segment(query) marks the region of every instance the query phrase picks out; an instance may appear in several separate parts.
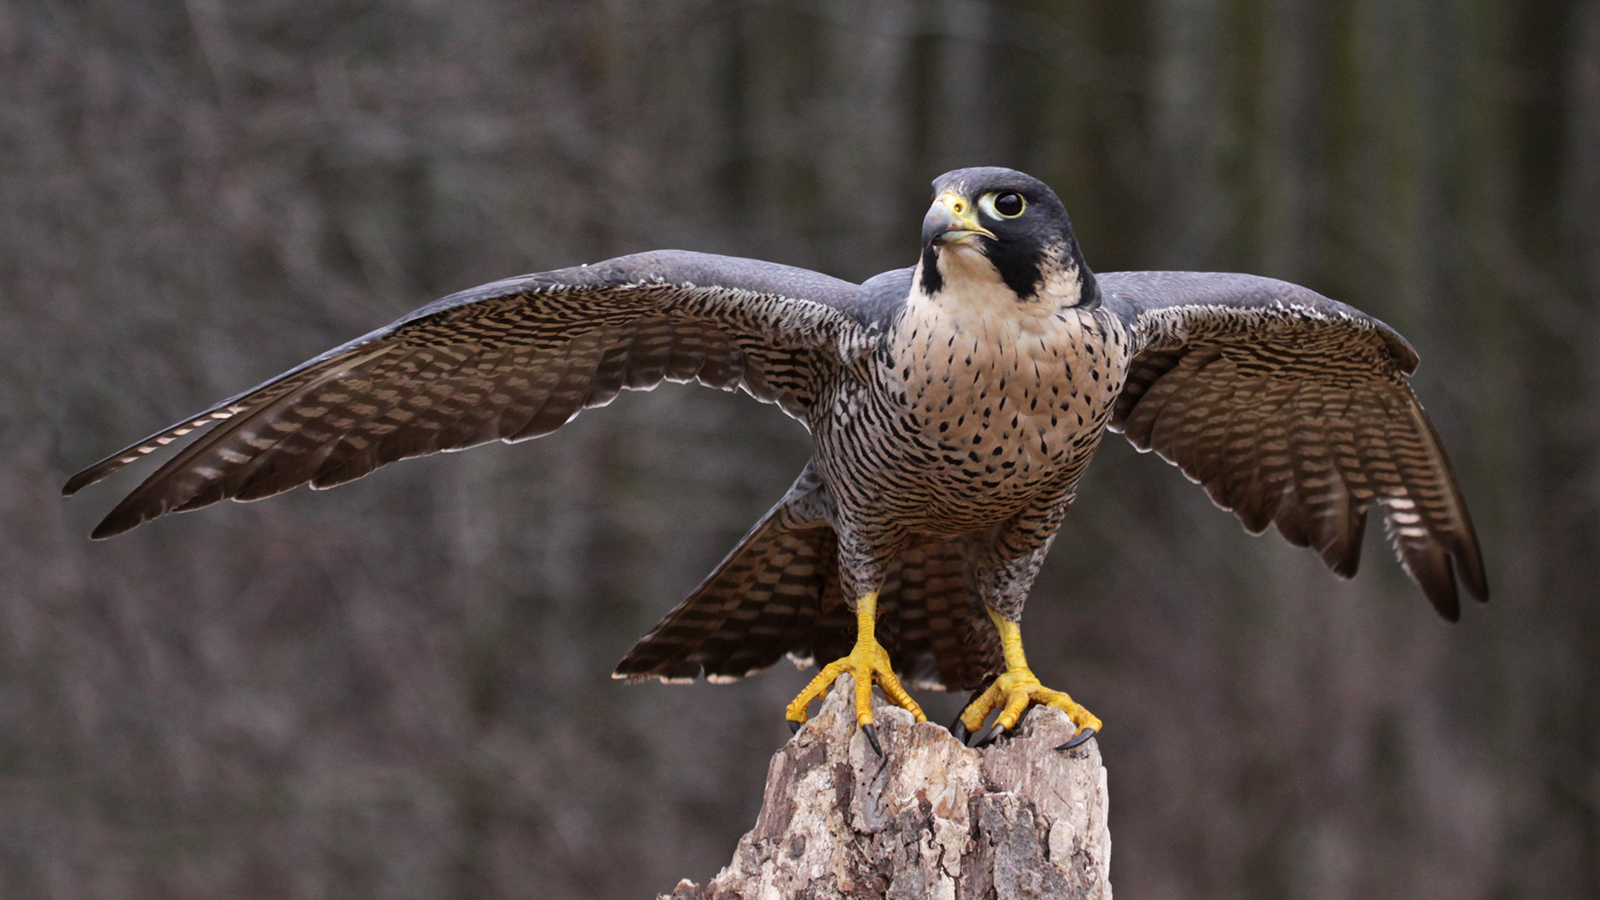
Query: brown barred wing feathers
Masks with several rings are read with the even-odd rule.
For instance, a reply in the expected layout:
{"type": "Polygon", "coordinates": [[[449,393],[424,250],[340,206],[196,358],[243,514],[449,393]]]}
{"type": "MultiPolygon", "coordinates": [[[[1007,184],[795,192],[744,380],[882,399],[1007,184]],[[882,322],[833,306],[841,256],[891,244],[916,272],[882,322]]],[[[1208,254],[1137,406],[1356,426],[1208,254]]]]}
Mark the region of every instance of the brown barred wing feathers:
{"type": "Polygon", "coordinates": [[[69,494],[199,429],[211,426],[120,503],[93,533],[106,538],[167,512],[193,509],[224,499],[254,500],[308,483],[322,489],[360,477],[391,461],[498,440],[515,441],[550,433],[584,409],[609,403],[622,389],[648,389],[666,380],[743,390],[804,418],[817,391],[843,363],[867,351],[871,333],[857,318],[860,287],[809,271],[764,262],[677,251],[657,251],[586,266],[495,282],[447,297],[114,454],[71,479],[63,490],[69,494]]]}
{"type": "Polygon", "coordinates": [[[1255,534],[1273,523],[1290,543],[1315,548],[1333,571],[1347,578],[1357,571],[1367,511],[1377,503],[1400,561],[1440,614],[1451,621],[1459,617],[1458,577],[1474,597],[1486,600],[1488,591],[1479,545],[1463,499],[1438,436],[1405,379],[1418,363],[1413,349],[1387,325],[1352,308],[1290,283],[1253,276],[1216,273],[1131,272],[1100,275],[1107,303],[1132,327],[1138,349],[1110,423],[1141,450],[1152,450],[1179,467],[1255,534]]]}

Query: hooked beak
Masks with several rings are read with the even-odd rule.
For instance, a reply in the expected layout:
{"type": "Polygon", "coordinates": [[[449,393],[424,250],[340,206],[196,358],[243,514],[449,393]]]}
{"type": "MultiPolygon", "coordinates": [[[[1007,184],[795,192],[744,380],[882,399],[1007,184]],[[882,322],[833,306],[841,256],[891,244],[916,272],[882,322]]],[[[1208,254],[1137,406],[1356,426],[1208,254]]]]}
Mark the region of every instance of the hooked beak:
{"type": "Polygon", "coordinates": [[[974,236],[981,235],[994,239],[995,235],[978,223],[976,205],[955,192],[947,191],[938,196],[925,216],[922,231],[922,240],[925,247],[931,244],[938,246],[960,243],[971,243],[974,236]]]}

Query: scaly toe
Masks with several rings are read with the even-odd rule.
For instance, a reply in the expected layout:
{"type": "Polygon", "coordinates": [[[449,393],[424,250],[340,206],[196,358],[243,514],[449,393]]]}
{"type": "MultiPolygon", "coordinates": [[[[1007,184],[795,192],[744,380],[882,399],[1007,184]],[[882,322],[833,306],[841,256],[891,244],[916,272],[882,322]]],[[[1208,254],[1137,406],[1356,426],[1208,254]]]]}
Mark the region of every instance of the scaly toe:
{"type": "MultiPolygon", "coordinates": [[[[874,684],[880,686],[889,702],[908,710],[918,722],[926,721],[926,716],[905,690],[894,673],[886,652],[875,642],[859,642],[849,655],[827,665],[786,708],[786,718],[794,732],[809,718],[807,711],[811,703],[821,697],[842,674],[849,673],[855,682],[854,703],[858,725],[870,729],[874,722],[871,707],[871,691],[874,684]]],[[[875,730],[868,730],[869,742],[881,753],[875,730]]]]}
{"type": "Polygon", "coordinates": [[[1027,668],[1005,671],[989,688],[974,698],[958,719],[956,725],[960,727],[959,737],[964,738],[979,727],[996,708],[1000,710],[992,727],[971,746],[983,747],[1016,730],[1034,705],[1047,705],[1062,710],[1079,729],[1072,739],[1058,749],[1064,750],[1079,746],[1097,733],[1102,726],[1101,721],[1064,693],[1043,687],[1027,668]]]}

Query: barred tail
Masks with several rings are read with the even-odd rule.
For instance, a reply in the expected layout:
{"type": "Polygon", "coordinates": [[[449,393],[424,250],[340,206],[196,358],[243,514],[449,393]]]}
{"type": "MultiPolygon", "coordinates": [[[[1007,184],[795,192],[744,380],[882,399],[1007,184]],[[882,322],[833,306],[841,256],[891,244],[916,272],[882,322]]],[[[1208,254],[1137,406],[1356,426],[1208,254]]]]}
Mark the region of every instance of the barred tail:
{"type": "Polygon", "coordinates": [[[971,575],[971,549],[963,542],[929,542],[907,548],[890,566],[879,599],[880,614],[877,632],[902,680],[910,686],[934,689],[971,690],[1001,669],[1003,660],[997,634],[987,617],[971,575]]]}
{"type": "MultiPolygon", "coordinates": [[[[753,530],[705,582],[635,645],[614,671],[614,677],[691,681],[703,675],[712,681],[727,681],[760,671],[787,654],[802,664],[816,660],[830,661],[847,653],[855,640],[855,618],[842,596],[837,570],[837,537],[827,524],[796,528],[781,523],[782,503],[753,530]]],[[[880,596],[877,633],[903,680],[916,687],[970,690],[1001,663],[998,642],[971,581],[968,549],[961,543],[925,543],[906,550],[891,566],[880,596]]]]}

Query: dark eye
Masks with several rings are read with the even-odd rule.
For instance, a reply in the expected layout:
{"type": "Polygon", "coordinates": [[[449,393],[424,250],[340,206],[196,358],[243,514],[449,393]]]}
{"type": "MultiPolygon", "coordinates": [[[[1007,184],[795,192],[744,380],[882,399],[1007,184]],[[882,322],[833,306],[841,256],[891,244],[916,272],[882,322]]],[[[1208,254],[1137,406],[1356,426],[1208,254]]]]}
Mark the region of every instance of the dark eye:
{"type": "Polygon", "coordinates": [[[1001,215],[1008,218],[1013,218],[1020,215],[1025,207],[1025,202],[1020,194],[1013,192],[1005,192],[999,194],[994,201],[994,209],[1001,215]]]}

